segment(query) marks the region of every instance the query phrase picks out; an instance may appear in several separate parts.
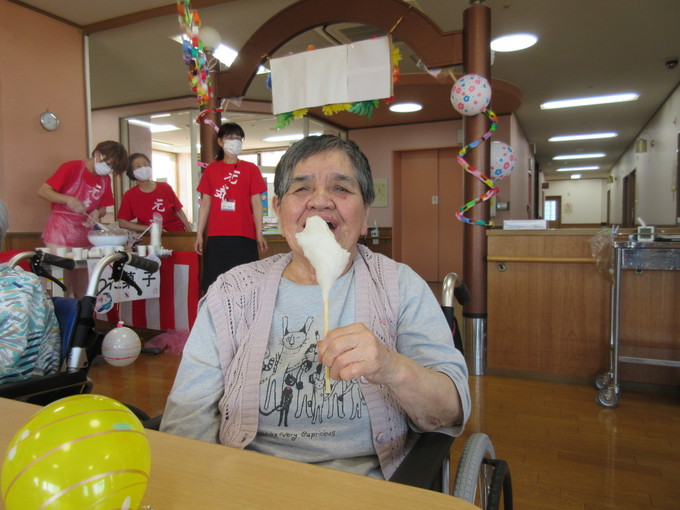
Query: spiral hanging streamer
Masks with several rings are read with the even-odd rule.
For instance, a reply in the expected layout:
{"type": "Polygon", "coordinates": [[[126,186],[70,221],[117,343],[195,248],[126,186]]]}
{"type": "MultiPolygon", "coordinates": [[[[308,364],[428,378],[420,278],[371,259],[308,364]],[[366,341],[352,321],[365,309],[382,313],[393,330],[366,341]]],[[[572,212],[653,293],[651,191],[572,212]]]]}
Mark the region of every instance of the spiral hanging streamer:
{"type": "Polygon", "coordinates": [[[466,203],[455,213],[457,218],[462,222],[475,225],[492,226],[494,222],[487,222],[480,220],[472,220],[466,217],[464,213],[477,204],[490,198],[498,194],[499,190],[495,185],[493,181],[473,167],[468,164],[464,157],[468,152],[475,148],[484,141],[488,140],[496,129],[498,124],[498,119],[495,113],[490,110],[486,109],[481,111],[490,119],[491,125],[488,131],[483,135],[481,139],[476,140],[465,146],[458,153],[457,160],[463,169],[488,186],[489,190],[480,196],[466,203]]]}

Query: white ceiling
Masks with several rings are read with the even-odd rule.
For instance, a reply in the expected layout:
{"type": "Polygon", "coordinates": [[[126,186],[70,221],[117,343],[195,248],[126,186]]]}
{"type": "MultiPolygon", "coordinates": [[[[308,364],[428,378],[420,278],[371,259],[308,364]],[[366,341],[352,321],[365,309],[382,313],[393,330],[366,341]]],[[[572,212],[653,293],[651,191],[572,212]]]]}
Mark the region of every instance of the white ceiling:
{"type": "MultiPolygon", "coordinates": [[[[597,161],[603,170],[587,176],[604,176],[636,137],[680,81],[680,66],[668,70],[666,61],[680,57],[680,0],[488,0],[484,3],[492,10],[492,37],[514,32],[533,32],[540,40],[534,47],[517,53],[495,54],[491,76],[517,85],[522,93],[522,104],[516,113],[529,141],[535,146],[537,161],[549,179],[567,177],[554,172],[559,165],[551,159],[558,153],[605,152],[606,157],[597,161]],[[562,110],[542,111],[538,105],[548,100],[629,91],[640,93],[636,102],[562,110]],[[550,136],[596,131],[618,131],[618,138],[598,141],[549,143],[550,136]]],[[[30,6],[83,27],[89,35],[92,105],[98,108],[180,97],[190,95],[180,47],[169,38],[180,32],[174,3],[163,0],[26,0],[17,3],[30,6]],[[91,24],[107,20],[122,26],[102,31],[91,24]]],[[[291,0],[194,0],[191,5],[198,10],[203,24],[217,28],[226,44],[238,50],[259,26],[277,12],[295,2],[291,0]]],[[[463,10],[470,4],[465,0],[410,0],[445,31],[462,29],[463,10]]],[[[276,54],[304,51],[310,42],[319,47],[331,44],[320,29],[297,37],[276,54]]],[[[247,125],[248,139],[258,139],[260,129],[271,133],[274,121],[270,116],[260,116],[247,125]]],[[[267,100],[271,97],[262,77],[257,77],[248,91],[248,99],[267,100]]],[[[408,48],[403,48],[402,74],[417,72],[408,48]]],[[[451,119],[459,115],[451,107],[451,119]]],[[[245,127],[248,119],[242,118],[245,127]]]]}

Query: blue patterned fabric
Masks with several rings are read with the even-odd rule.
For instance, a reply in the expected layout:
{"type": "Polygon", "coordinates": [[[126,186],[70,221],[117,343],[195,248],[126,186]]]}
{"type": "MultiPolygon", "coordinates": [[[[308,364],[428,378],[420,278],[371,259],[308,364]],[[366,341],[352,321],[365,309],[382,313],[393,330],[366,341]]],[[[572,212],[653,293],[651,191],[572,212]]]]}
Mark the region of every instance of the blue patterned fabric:
{"type": "Polygon", "coordinates": [[[60,333],[52,302],[44,290],[39,277],[20,268],[12,268],[5,264],[0,264],[0,384],[57,372],[60,365],[60,333]]]}

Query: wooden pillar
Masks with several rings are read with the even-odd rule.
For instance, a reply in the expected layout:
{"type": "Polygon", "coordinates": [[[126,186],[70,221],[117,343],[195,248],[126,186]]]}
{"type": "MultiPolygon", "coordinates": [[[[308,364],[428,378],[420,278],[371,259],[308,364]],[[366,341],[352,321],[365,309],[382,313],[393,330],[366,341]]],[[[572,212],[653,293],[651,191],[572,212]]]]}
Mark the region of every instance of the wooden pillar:
{"type": "MultiPolygon", "coordinates": [[[[464,232],[463,277],[471,293],[471,301],[463,308],[466,317],[485,318],[487,311],[487,283],[486,266],[487,244],[485,226],[465,224],[464,232]]],[[[490,80],[490,32],[491,16],[490,9],[475,0],[464,12],[463,47],[463,61],[465,74],[478,74],[490,80]]],[[[472,116],[463,116],[465,145],[481,138],[490,126],[488,119],[483,113],[472,116]]],[[[488,175],[490,148],[490,140],[481,144],[466,154],[465,158],[471,166],[488,175]]],[[[464,197],[467,202],[483,194],[487,189],[485,184],[466,172],[464,179],[464,197]]],[[[485,201],[474,206],[465,214],[472,220],[489,221],[489,202],[485,201]]]]}
{"type": "MultiPolygon", "coordinates": [[[[214,160],[217,154],[219,147],[217,143],[216,133],[213,125],[202,121],[200,124],[199,134],[201,147],[200,154],[200,161],[209,164],[214,160]]],[[[219,127],[221,124],[221,114],[212,111],[203,117],[203,120],[210,120],[219,127]]],[[[213,110],[217,109],[219,105],[219,98],[217,98],[215,93],[208,103],[202,107],[202,111],[208,109],[213,110]]],[[[216,77],[214,72],[211,72],[211,80],[214,85],[216,77]]],[[[206,55],[208,59],[213,59],[212,55],[206,55]]]]}

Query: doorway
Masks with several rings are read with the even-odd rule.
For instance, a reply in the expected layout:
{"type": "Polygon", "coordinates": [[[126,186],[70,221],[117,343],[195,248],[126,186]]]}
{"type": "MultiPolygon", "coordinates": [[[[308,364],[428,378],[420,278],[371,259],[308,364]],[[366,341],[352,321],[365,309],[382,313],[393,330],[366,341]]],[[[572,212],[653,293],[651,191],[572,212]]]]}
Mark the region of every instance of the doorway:
{"type": "Polygon", "coordinates": [[[548,223],[548,228],[555,229],[561,228],[561,196],[546,196],[544,203],[544,218],[548,223]]]}
{"type": "Polygon", "coordinates": [[[395,199],[393,230],[395,259],[408,265],[429,283],[436,296],[441,295],[441,284],[446,274],[452,271],[462,275],[463,263],[463,224],[455,217],[455,213],[463,204],[463,170],[456,160],[457,148],[437,148],[431,149],[395,152],[393,176],[395,199]]]}
{"type": "Polygon", "coordinates": [[[635,227],[636,209],[636,171],[634,170],[623,179],[623,200],[622,223],[623,227],[635,227]]]}

